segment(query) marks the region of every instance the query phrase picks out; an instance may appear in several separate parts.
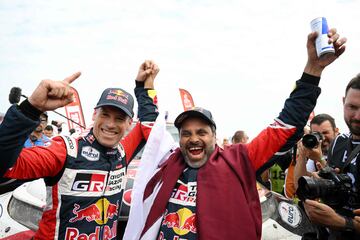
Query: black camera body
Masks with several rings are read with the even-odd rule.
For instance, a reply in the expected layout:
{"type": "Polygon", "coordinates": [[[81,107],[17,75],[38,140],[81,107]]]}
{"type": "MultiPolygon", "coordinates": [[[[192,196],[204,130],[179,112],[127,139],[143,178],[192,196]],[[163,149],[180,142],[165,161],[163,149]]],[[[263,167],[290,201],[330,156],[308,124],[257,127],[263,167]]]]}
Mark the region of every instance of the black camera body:
{"type": "Polygon", "coordinates": [[[335,209],[340,209],[345,206],[349,206],[350,208],[359,206],[357,194],[352,189],[352,179],[346,174],[340,174],[336,173],[334,169],[330,167],[326,167],[319,171],[319,176],[322,178],[313,178],[306,176],[300,177],[298,181],[298,185],[297,194],[300,200],[304,201],[306,199],[314,199],[319,198],[326,204],[335,209]]]}
{"type": "Polygon", "coordinates": [[[318,146],[319,143],[322,139],[323,141],[323,135],[319,132],[313,132],[308,134],[307,134],[303,136],[302,140],[302,144],[307,148],[312,149],[318,146]]]}

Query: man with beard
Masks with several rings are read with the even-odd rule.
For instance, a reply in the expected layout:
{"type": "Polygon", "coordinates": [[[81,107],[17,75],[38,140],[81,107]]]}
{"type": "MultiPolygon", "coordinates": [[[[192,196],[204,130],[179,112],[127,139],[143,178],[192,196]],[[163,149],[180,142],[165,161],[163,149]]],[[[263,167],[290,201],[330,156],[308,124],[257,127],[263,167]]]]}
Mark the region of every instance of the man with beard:
{"type": "MultiPolygon", "coordinates": [[[[261,239],[261,226],[262,222],[260,202],[256,186],[256,180],[255,171],[273,156],[277,151],[284,152],[290,149],[302,135],[303,129],[320,93],[318,85],[322,71],[344,52],[346,39],[340,38],[335,29],[331,29],[328,34],[335,50],[335,54],[320,58],[316,54],[315,46],[316,32],[309,34],[307,44],[308,61],[301,79],[296,82],[296,87],[285,102],[285,106],[273,123],[266,128],[248,144],[233,144],[227,148],[223,149],[216,145],[216,125],[210,111],[197,107],[183,112],[175,120],[174,124],[178,129],[180,138],[179,143],[180,147],[174,150],[170,156],[160,160],[161,164],[151,176],[149,181],[145,180],[144,191],[140,191],[139,197],[134,191],[132,202],[140,198],[143,203],[143,211],[137,215],[130,215],[124,239],[139,239],[143,240],[164,239],[170,240],[179,239],[193,240],[222,239],[243,240],[254,239],[261,239]]],[[[143,172],[135,181],[144,182],[143,172]]],[[[147,147],[153,143],[149,140],[147,147]]]]}
{"type": "MultiPolygon", "coordinates": [[[[360,73],[347,84],[343,103],[344,119],[350,131],[350,133],[338,135],[330,147],[330,150],[328,156],[328,165],[334,168],[338,168],[342,173],[346,173],[352,180],[352,189],[355,194],[348,199],[344,208],[352,210],[360,207],[360,198],[359,194],[360,186],[359,165],[360,157],[359,158],[360,144],[360,73]]],[[[329,228],[329,239],[360,239],[360,222],[349,217],[341,215],[327,205],[313,200],[306,200],[304,204],[306,212],[312,222],[329,228]]],[[[357,212],[360,213],[359,209],[357,212]]]]}
{"type": "Polygon", "coordinates": [[[334,118],[328,114],[324,113],[323,114],[319,114],[314,117],[310,122],[310,126],[311,132],[320,132],[323,138],[321,142],[322,159],[327,160],[330,145],[339,133],[339,129],[336,126],[334,118]]]}
{"type": "Polygon", "coordinates": [[[298,144],[297,153],[298,155],[294,169],[294,180],[295,190],[296,192],[298,179],[302,176],[312,176],[314,172],[318,171],[320,167],[320,168],[326,165],[331,144],[338,135],[339,134],[339,130],[336,126],[334,118],[327,114],[323,113],[315,116],[310,122],[310,132],[317,132],[321,134],[322,138],[321,142],[315,147],[311,149],[303,147],[301,140],[298,144]],[[322,166],[317,167],[318,163],[322,166]]]}

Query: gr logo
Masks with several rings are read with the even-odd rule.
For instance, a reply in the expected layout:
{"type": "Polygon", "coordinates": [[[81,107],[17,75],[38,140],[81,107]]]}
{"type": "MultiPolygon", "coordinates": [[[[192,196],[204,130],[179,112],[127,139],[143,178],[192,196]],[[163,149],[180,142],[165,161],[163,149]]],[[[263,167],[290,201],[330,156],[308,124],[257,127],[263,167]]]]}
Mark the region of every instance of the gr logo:
{"type": "Polygon", "coordinates": [[[79,173],[78,173],[76,176],[72,186],[71,190],[84,192],[88,191],[93,192],[102,192],[104,189],[106,175],[102,174],[79,173]]]}

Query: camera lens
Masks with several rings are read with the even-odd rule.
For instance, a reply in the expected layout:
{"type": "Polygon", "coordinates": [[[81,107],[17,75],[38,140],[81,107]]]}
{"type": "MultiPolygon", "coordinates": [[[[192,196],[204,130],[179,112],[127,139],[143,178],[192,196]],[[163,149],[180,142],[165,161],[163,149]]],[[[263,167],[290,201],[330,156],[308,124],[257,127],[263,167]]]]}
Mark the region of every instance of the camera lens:
{"type": "Polygon", "coordinates": [[[319,179],[313,178],[306,176],[304,176],[299,178],[298,183],[297,196],[298,194],[299,199],[303,200],[306,199],[313,199],[318,198],[327,197],[332,194],[333,194],[334,190],[336,190],[336,186],[334,182],[330,180],[324,179],[319,179]]]}
{"type": "Polygon", "coordinates": [[[319,143],[320,140],[322,140],[322,136],[321,133],[317,132],[312,132],[314,133],[307,134],[303,136],[302,141],[303,145],[307,148],[311,149],[317,147],[319,143]]]}
{"type": "Polygon", "coordinates": [[[318,143],[316,137],[313,135],[307,134],[309,135],[305,135],[302,140],[303,145],[307,148],[312,148],[316,147],[316,146],[318,143]]]}

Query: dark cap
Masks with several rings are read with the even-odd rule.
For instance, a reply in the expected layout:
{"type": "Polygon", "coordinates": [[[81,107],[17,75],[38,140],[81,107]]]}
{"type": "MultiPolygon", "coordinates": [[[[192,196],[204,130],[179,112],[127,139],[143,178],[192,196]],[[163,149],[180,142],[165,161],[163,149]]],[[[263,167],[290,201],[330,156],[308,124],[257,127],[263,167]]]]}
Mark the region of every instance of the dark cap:
{"type": "Polygon", "coordinates": [[[182,124],[186,119],[191,118],[200,118],[204,120],[216,128],[216,125],[213,119],[211,112],[203,108],[198,107],[194,107],[194,108],[185,111],[180,114],[175,120],[174,125],[179,129],[180,129],[182,124]]]}
{"type": "Polygon", "coordinates": [[[134,115],[133,110],[134,104],[134,100],[131,94],[130,94],[124,90],[119,88],[108,88],[103,91],[103,92],[95,108],[96,109],[103,106],[113,106],[118,108],[123,111],[129,116],[132,118],[134,115]]]}

